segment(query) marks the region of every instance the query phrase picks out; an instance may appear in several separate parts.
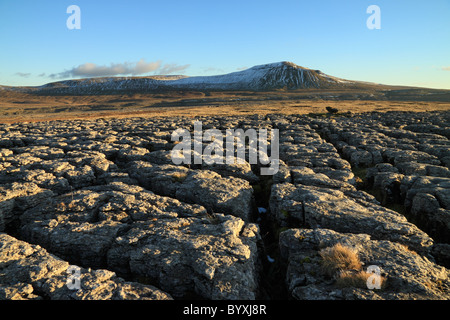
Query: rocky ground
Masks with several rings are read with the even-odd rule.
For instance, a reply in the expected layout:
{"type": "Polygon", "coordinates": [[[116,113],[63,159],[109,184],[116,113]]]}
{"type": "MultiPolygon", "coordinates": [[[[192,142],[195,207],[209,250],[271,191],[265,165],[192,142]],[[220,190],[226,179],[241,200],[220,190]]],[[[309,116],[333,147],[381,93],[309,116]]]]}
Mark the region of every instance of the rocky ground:
{"type": "Polygon", "coordinates": [[[449,299],[450,290],[450,112],[373,112],[364,114],[326,115],[287,115],[217,116],[73,120],[7,124],[0,125],[0,299],[282,299],[449,299]],[[273,176],[260,176],[260,164],[220,164],[174,165],[169,154],[176,144],[170,140],[172,132],[179,128],[193,129],[193,120],[202,121],[203,129],[276,128],[280,134],[280,170],[273,176]],[[324,269],[325,252],[330,252],[337,243],[349,248],[360,261],[355,265],[324,269]],[[376,279],[382,280],[381,288],[369,288],[365,280],[374,266],[380,271],[376,279]],[[72,281],[76,275],[80,286],[74,289],[72,281]],[[358,276],[367,274],[360,282],[358,276]]]}

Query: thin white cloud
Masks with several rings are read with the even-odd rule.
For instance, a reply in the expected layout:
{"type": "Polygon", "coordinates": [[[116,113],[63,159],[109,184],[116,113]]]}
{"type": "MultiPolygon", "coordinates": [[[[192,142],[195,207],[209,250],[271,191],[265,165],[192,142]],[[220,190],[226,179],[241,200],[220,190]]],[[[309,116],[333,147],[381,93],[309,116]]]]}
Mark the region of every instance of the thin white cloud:
{"type": "Polygon", "coordinates": [[[166,64],[168,65],[164,65],[160,70],[160,74],[163,75],[165,75],[183,72],[191,65],[187,64],[189,65],[182,65],[180,66],[176,64],[166,64]]]}
{"type": "Polygon", "coordinates": [[[143,74],[151,72],[158,70],[161,66],[161,61],[147,63],[143,58],[136,63],[135,67],[130,70],[130,74],[135,75],[143,74]]]}
{"type": "Polygon", "coordinates": [[[162,65],[162,61],[159,60],[154,62],[146,62],[143,58],[137,62],[133,63],[129,62],[119,63],[112,63],[108,66],[91,63],[85,63],[69,70],[54,74],[49,75],[50,78],[57,79],[72,78],[93,77],[116,76],[134,76],[146,74],[153,72],[153,73],[166,74],[170,74],[183,71],[189,67],[189,65],[179,66],[176,64],[168,64],[162,65]]]}
{"type": "Polygon", "coordinates": [[[21,77],[27,78],[32,74],[30,73],[17,72],[17,73],[14,74],[21,77]]]}

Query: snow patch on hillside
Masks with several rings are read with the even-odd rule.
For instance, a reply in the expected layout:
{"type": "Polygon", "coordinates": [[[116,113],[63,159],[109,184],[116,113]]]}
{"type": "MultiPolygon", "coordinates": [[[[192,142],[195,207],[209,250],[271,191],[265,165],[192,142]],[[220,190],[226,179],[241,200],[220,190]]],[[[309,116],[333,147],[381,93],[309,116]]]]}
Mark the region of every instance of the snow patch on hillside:
{"type": "Polygon", "coordinates": [[[60,81],[33,88],[17,87],[11,90],[24,91],[33,90],[45,93],[68,94],[92,94],[116,91],[134,91],[169,90],[173,89],[188,90],[270,90],[284,88],[291,89],[314,88],[323,88],[342,85],[353,82],[327,75],[318,70],[301,67],[291,62],[279,62],[260,65],[244,70],[221,75],[209,76],[199,76],[189,77],[180,75],[170,76],[128,77],[107,77],[60,81]]]}

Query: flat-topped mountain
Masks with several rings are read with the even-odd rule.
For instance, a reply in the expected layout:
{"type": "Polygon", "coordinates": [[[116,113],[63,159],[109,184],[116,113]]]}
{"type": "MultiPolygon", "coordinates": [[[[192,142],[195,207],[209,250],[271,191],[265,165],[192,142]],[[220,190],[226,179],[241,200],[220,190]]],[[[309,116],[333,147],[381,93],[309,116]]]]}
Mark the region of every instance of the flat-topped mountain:
{"type": "Polygon", "coordinates": [[[279,89],[283,88],[290,89],[315,88],[326,88],[339,85],[352,83],[352,82],[327,75],[318,70],[314,70],[302,67],[290,62],[280,62],[255,66],[248,69],[223,75],[195,77],[188,77],[176,80],[166,84],[179,88],[199,88],[231,90],[256,90],[254,91],[279,89]]]}
{"type": "Polygon", "coordinates": [[[162,93],[168,93],[171,97],[181,92],[190,92],[208,96],[207,103],[214,102],[212,96],[225,92],[235,95],[240,95],[247,91],[260,95],[270,94],[280,96],[286,100],[290,94],[297,94],[324,99],[352,100],[359,99],[409,101],[450,101],[450,90],[434,89],[396,85],[387,85],[368,82],[343,79],[326,74],[320,71],[299,66],[291,62],[285,61],[267,64],[258,65],[245,70],[220,75],[206,76],[162,75],[136,77],[99,77],[58,81],[34,87],[28,86],[0,86],[0,100],[21,100],[31,102],[37,96],[86,96],[125,95],[139,94],[152,95],[162,93]],[[14,97],[18,95],[29,95],[26,99],[22,97],[14,97]]]}
{"type": "Polygon", "coordinates": [[[290,90],[312,88],[338,88],[358,83],[342,79],[325,74],[320,71],[301,67],[291,62],[279,62],[255,66],[245,70],[222,75],[189,77],[180,75],[170,76],[124,77],[104,77],[58,81],[35,87],[0,87],[6,90],[16,90],[24,92],[30,92],[56,94],[98,94],[110,92],[131,91],[146,91],[150,92],[164,90],[241,90],[262,91],[286,88],[290,90]]]}

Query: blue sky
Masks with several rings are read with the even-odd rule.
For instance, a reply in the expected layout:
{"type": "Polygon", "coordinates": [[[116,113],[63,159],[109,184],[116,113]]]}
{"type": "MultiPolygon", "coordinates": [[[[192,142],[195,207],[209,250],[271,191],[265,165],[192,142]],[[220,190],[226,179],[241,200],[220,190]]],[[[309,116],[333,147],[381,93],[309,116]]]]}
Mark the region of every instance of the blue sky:
{"type": "Polygon", "coordinates": [[[290,61],[304,67],[319,69],[328,74],[352,80],[450,89],[450,0],[416,1],[396,0],[296,1],[234,0],[221,1],[213,0],[118,1],[46,0],[33,1],[15,0],[0,0],[0,85],[38,85],[63,79],[107,75],[138,76],[160,74],[209,75],[229,73],[256,65],[281,61],[290,61]],[[369,15],[366,10],[369,5],[377,5],[381,10],[381,30],[371,30],[365,25],[369,15]],[[70,5],[78,5],[81,11],[81,30],[69,30],[65,21],[72,15],[65,12],[70,5]]]}

